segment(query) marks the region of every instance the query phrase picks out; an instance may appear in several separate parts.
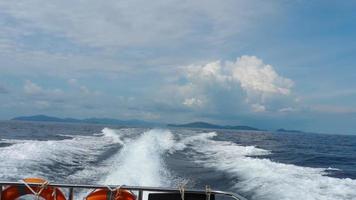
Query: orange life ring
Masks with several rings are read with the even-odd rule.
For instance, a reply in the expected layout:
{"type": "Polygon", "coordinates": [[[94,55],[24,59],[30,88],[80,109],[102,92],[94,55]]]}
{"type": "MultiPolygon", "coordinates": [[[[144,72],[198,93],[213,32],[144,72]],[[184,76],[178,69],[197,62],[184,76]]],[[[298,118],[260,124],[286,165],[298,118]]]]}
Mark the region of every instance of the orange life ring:
{"type": "MultiPolygon", "coordinates": [[[[15,200],[22,196],[32,194],[34,193],[26,186],[16,186],[12,185],[7,187],[3,190],[1,194],[1,198],[4,200],[15,200]]],[[[46,200],[66,200],[65,196],[62,191],[58,188],[48,186],[43,189],[39,195],[41,197],[46,200]]],[[[23,180],[27,183],[38,183],[42,184],[46,182],[46,180],[39,178],[27,178],[23,180]]],[[[35,187],[31,187],[34,191],[39,192],[42,188],[38,186],[33,186],[35,187]]]]}
{"type": "Polygon", "coordinates": [[[127,190],[122,189],[114,190],[116,191],[111,191],[108,189],[98,189],[88,195],[85,199],[88,200],[136,200],[136,198],[134,194],[127,190]]]}

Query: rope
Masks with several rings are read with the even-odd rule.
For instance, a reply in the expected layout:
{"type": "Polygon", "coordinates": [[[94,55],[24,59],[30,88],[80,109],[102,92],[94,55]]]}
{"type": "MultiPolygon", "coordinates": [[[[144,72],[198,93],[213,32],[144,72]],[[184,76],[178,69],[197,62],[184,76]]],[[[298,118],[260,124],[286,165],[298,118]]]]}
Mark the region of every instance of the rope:
{"type": "Polygon", "coordinates": [[[206,193],[206,200],[210,200],[211,193],[211,189],[210,186],[206,185],[206,189],[205,187],[206,193]]]}
{"type": "Polygon", "coordinates": [[[120,191],[121,185],[117,186],[119,187],[113,188],[112,188],[108,185],[106,186],[110,192],[109,200],[112,200],[113,194],[112,196],[113,192],[115,192],[116,190],[115,196],[114,200],[115,198],[115,200],[119,198],[121,193],[121,189],[120,191]]]}
{"type": "Polygon", "coordinates": [[[39,200],[40,195],[45,188],[46,188],[49,183],[48,181],[43,182],[39,187],[40,188],[38,192],[34,191],[32,187],[25,181],[21,180],[22,184],[23,182],[24,184],[33,194],[34,196],[35,194],[36,200],[39,200]]]}
{"type": "Polygon", "coordinates": [[[179,188],[178,186],[181,196],[181,200],[185,200],[185,187],[187,183],[188,182],[183,182],[183,183],[179,185],[179,188]]]}
{"type": "Polygon", "coordinates": [[[58,189],[54,188],[52,194],[52,195],[54,198],[54,200],[57,200],[57,190],[58,189]]]}
{"type": "Polygon", "coordinates": [[[121,188],[120,190],[121,186],[119,186],[115,189],[116,191],[115,200],[119,200],[121,195],[121,188]]]}

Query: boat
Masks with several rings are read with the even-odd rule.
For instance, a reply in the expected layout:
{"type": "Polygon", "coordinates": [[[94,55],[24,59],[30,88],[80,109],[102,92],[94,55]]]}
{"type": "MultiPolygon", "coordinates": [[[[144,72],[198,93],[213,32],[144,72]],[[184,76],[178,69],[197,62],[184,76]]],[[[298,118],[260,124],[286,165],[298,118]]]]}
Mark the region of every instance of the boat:
{"type": "Polygon", "coordinates": [[[215,200],[217,196],[227,197],[236,200],[246,200],[245,198],[238,194],[230,192],[216,190],[212,190],[208,185],[204,190],[186,189],[183,185],[176,188],[153,187],[139,186],[115,185],[96,185],[51,183],[44,179],[38,178],[27,178],[17,182],[0,181],[0,200],[14,200],[26,195],[33,195],[36,199],[55,200],[74,200],[78,199],[91,200],[215,200]],[[81,192],[81,194],[86,191],[88,192],[85,196],[80,198],[78,194],[81,192]]]}

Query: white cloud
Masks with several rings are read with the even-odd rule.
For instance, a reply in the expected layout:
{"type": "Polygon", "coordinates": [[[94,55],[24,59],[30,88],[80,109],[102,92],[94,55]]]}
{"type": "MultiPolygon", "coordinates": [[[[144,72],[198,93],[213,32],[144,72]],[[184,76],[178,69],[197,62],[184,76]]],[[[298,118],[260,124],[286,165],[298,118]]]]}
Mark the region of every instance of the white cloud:
{"type": "Polygon", "coordinates": [[[87,95],[88,94],[92,93],[91,92],[86,86],[80,86],[79,88],[82,93],[87,95]]]}
{"type": "Polygon", "coordinates": [[[29,95],[39,95],[43,93],[43,91],[42,87],[41,87],[34,83],[29,80],[26,80],[24,87],[24,92],[29,95]]]}
{"type": "Polygon", "coordinates": [[[194,98],[189,98],[185,99],[183,103],[184,105],[192,108],[201,107],[203,106],[203,101],[201,99],[197,98],[196,98],[192,97],[194,98]]]}
{"type": "Polygon", "coordinates": [[[62,90],[57,88],[53,89],[44,89],[40,86],[33,82],[29,80],[26,80],[23,88],[26,95],[35,96],[41,97],[40,96],[55,97],[63,96],[63,94],[64,94],[62,90]]]}
{"type": "Polygon", "coordinates": [[[210,40],[214,37],[214,41],[235,34],[251,24],[251,21],[255,21],[257,17],[275,13],[274,2],[265,3],[257,1],[237,1],[233,0],[219,1],[202,1],[204,0],[193,1],[161,0],[148,2],[143,0],[123,1],[110,0],[104,1],[95,1],[75,2],[67,0],[56,1],[34,0],[26,1],[1,1],[0,7],[5,13],[18,20],[17,26],[21,26],[26,30],[25,34],[30,34],[38,29],[51,34],[68,38],[74,41],[87,45],[99,47],[126,46],[132,46],[152,44],[156,43],[164,44],[168,41],[173,41],[180,42],[188,36],[198,39],[210,40]]]}
{"type": "Polygon", "coordinates": [[[293,112],[297,111],[297,109],[292,107],[286,107],[279,109],[279,112],[286,113],[293,112]]]}
{"type": "Polygon", "coordinates": [[[70,78],[72,79],[68,79],[67,82],[68,84],[77,89],[82,93],[80,94],[88,95],[92,95],[90,94],[97,95],[100,93],[97,91],[91,91],[87,86],[80,84],[78,80],[74,78],[70,78]]]}
{"type": "MultiPolygon", "coordinates": [[[[294,84],[293,81],[278,74],[271,65],[264,64],[262,60],[254,56],[242,56],[234,62],[227,61],[223,64],[219,61],[211,62],[204,65],[190,65],[184,70],[183,75],[187,80],[187,83],[179,86],[179,92],[184,100],[184,105],[191,107],[196,104],[202,105],[215,104],[214,107],[223,99],[220,98],[231,98],[229,102],[235,102],[237,105],[243,101],[250,107],[253,112],[262,112],[272,110],[278,111],[280,109],[284,110],[278,106],[272,105],[275,101],[281,101],[281,99],[291,96],[292,91],[291,90],[294,84]],[[191,96],[200,96],[205,98],[204,104],[191,96]]],[[[288,99],[289,102],[294,100],[288,99]]],[[[284,103],[283,105],[279,105],[285,107],[284,103]]]]}
{"type": "Polygon", "coordinates": [[[225,66],[222,66],[220,61],[214,61],[216,62],[211,62],[204,65],[191,65],[186,68],[185,75],[189,80],[196,83],[196,82],[200,82],[206,84],[219,84],[223,85],[229,80],[229,76],[225,74],[224,75],[223,68],[225,66]]]}
{"type": "Polygon", "coordinates": [[[264,105],[256,104],[252,104],[251,107],[254,112],[262,112],[266,111],[266,109],[264,105]]]}
{"type": "Polygon", "coordinates": [[[69,84],[73,86],[76,86],[78,83],[77,79],[71,78],[72,79],[68,79],[67,82],[69,84]]]}
{"type": "Polygon", "coordinates": [[[287,78],[281,77],[283,76],[278,75],[271,65],[264,64],[263,61],[254,56],[242,56],[234,63],[229,62],[226,66],[232,68],[232,75],[233,79],[239,81],[243,89],[248,93],[252,92],[265,93],[288,95],[290,94],[290,88],[294,85],[293,81],[287,78]]]}
{"type": "Polygon", "coordinates": [[[74,74],[84,76],[95,76],[103,73],[112,75],[119,72],[131,72],[135,70],[146,72],[148,68],[163,70],[180,65],[185,65],[210,56],[210,48],[219,49],[248,28],[256,25],[261,17],[272,16],[278,13],[279,7],[276,3],[270,2],[266,3],[255,0],[247,1],[240,0],[210,1],[199,0],[195,1],[161,0],[148,2],[143,0],[123,1],[109,0],[101,2],[90,0],[84,2],[64,0],[51,1],[39,0],[29,0],[27,1],[0,1],[0,27],[0,51],[1,71],[16,74],[40,74],[61,76],[65,79],[74,74]]]}

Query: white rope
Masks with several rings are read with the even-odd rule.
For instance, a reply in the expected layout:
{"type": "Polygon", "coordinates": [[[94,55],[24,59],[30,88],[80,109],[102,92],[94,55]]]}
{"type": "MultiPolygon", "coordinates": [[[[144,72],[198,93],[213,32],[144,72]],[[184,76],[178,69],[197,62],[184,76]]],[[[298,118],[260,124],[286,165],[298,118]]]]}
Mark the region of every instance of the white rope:
{"type": "Polygon", "coordinates": [[[185,187],[187,183],[188,182],[183,182],[183,183],[179,185],[179,189],[181,196],[181,200],[185,200],[185,187]]]}
{"type": "Polygon", "coordinates": [[[211,189],[210,186],[206,185],[206,189],[205,187],[206,191],[206,200],[210,200],[211,193],[211,189]]]}
{"type": "Polygon", "coordinates": [[[52,196],[54,197],[54,200],[57,200],[57,189],[55,188],[53,188],[52,196]]]}
{"type": "Polygon", "coordinates": [[[39,200],[40,195],[45,188],[46,188],[49,183],[48,181],[43,182],[39,187],[41,189],[37,192],[33,190],[33,189],[26,181],[22,180],[21,179],[22,184],[23,182],[24,184],[33,194],[34,196],[35,194],[36,200],[39,200]]]}
{"type": "Polygon", "coordinates": [[[109,200],[112,200],[112,196],[113,192],[117,191],[115,195],[115,200],[117,196],[120,196],[120,190],[122,186],[120,185],[114,188],[111,188],[109,185],[105,186],[109,189],[107,190],[110,190],[110,195],[109,200]]]}

